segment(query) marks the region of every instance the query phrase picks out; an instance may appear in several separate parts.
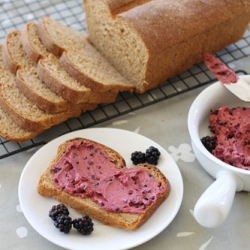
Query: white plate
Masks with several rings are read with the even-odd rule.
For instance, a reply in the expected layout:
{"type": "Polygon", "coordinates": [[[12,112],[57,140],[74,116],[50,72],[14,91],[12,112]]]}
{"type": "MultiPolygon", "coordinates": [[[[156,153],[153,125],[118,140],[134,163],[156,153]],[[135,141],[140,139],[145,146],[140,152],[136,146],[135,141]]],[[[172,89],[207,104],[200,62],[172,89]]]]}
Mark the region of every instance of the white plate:
{"type": "MultiPolygon", "coordinates": [[[[168,153],[159,145],[153,141],[141,135],[128,131],[118,129],[104,128],[92,128],[69,133],[51,141],[36,152],[27,163],[21,175],[18,189],[20,204],[23,212],[28,221],[38,233],[48,240],[59,246],[72,250],[89,249],[93,250],[98,249],[106,250],[127,249],[137,246],[153,238],[165,229],[172,221],[175,217],[180,207],[183,196],[183,182],[181,174],[177,165],[168,153]],[[56,153],[58,146],[66,140],[74,138],[75,137],[81,137],[94,140],[104,144],[118,151],[124,158],[128,166],[133,166],[130,157],[131,153],[137,150],[144,151],[151,145],[156,147],[161,151],[161,156],[157,166],[166,176],[169,180],[171,185],[171,191],[169,196],[148,221],[138,229],[133,231],[128,231],[123,229],[107,226],[97,221],[94,221],[94,232],[89,236],[83,236],[73,230],[67,235],[59,232],[53,225],[53,221],[49,218],[48,213],[51,207],[59,203],[51,198],[46,198],[39,195],[37,191],[37,185],[40,176],[54,157],[56,153]]],[[[70,209],[70,214],[72,218],[77,218],[81,215],[70,209]]]]}

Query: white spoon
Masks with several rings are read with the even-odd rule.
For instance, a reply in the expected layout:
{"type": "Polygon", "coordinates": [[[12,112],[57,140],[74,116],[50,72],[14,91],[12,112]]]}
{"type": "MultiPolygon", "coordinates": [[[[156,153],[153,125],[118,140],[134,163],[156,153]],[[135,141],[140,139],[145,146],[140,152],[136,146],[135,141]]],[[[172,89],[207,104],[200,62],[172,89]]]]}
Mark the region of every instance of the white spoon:
{"type": "Polygon", "coordinates": [[[203,56],[203,60],[209,69],[215,76],[223,85],[225,87],[235,95],[242,100],[246,102],[250,102],[250,85],[239,76],[222,62],[217,58],[210,54],[204,54],[203,56]]]}

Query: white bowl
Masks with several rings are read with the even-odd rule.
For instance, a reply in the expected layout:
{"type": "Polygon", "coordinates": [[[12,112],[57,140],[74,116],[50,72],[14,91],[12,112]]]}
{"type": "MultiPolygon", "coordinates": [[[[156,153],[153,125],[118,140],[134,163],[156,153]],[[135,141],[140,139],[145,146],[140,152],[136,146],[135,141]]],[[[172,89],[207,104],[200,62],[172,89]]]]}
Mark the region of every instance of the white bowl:
{"type": "MultiPolygon", "coordinates": [[[[232,107],[241,106],[250,107],[250,103],[244,102],[233,95],[230,91],[225,88],[221,82],[216,82],[208,87],[200,93],[194,101],[190,108],[188,116],[188,127],[193,149],[197,159],[201,165],[210,175],[216,179],[216,180],[204,193],[197,202],[194,209],[194,216],[198,223],[205,227],[211,228],[219,226],[223,223],[230,211],[236,191],[250,191],[250,171],[237,168],[230,165],[218,159],[206,150],[200,139],[205,136],[211,134],[208,128],[210,111],[221,106],[226,105],[232,108],[232,107]]],[[[249,74],[241,77],[250,84],[250,78],[249,74]]]]}

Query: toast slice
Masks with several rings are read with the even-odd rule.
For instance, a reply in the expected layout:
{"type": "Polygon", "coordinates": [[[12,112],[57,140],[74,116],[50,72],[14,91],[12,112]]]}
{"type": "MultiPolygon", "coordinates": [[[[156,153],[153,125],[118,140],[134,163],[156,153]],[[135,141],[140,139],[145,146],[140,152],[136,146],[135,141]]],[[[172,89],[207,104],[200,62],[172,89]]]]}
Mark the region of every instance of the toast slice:
{"type": "Polygon", "coordinates": [[[133,91],[134,85],[132,84],[119,73],[88,41],[83,34],[44,15],[39,21],[38,28],[39,37],[47,49],[49,51],[55,55],[60,57],[60,63],[65,70],[74,78],[88,88],[95,92],[116,91],[133,91]]]}
{"type": "Polygon", "coordinates": [[[38,74],[41,80],[55,92],[61,96],[65,99],[73,103],[104,103],[115,102],[117,95],[117,91],[95,92],[91,91],[91,89],[86,87],[68,74],[61,66],[59,62],[59,57],[54,55],[48,51],[41,41],[38,33],[38,29],[37,24],[33,21],[28,21],[22,31],[21,37],[23,48],[26,53],[31,60],[35,63],[37,63],[37,68],[38,74]]]}
{"type": "MultiPolygon", "coordinates": [[[[47,197],[51,197],[83,214],[87,214],[93,218],[107,225],[119,227],[129,230],[133,230],[139,227],[150,218],[150,217],[168,196],[170,191],[170,184],[168,180],[160,170],[154,166],[149,164],[140,164],[132,168],[126,168],[125,161],[121,155],[113,149],[94,141],[83,138],[75,138],[62,143],[59,147],[55,157],[40,178],[38,185],[38,191],[40,195],[47,197]],[[135,183],[135,177],[126,179],[129,181],[125,185],[129,189],[117,188],[112,189],[117,193],[112,192],[112,199],[107,194],[107,189],[105,183],[109,182],[107,185],[114,185],[118,179],[122,179],[123,175],[113,174],[118,172],[126,174],[126,171],[143,172],[146,176],[141,183],[139,177],[135,183]],[[147,181],[152,181],[151,192],[155,195],[153,202],[146,204],[150,200],[146,197],[140,199],[135,202],[136,199],[128,201],[125,196],[120,194],[125,190],[128,197],[138,197],[136,192],[131,195],[131,190],[142,190],[141,188],[151,184],[147,181]],[[64,164],[65,156],[68,159],[77,155],[81,157],[74,162],[66,161],[67,168],[76,171],[79,166],[80,175],[74,174],[80,178],[76,178],[68,179],[68,185],[63,180],[64,176],[71,176],[72,172],[65,172],[64,164]],[[88,190],[88,188],[79,190],[79,187],[83,187],[82,183],[78,182],[81,178],[85,181],[84,185],[93,188],[88,190]],[[122,202],[126,202],[126,207],[117,209],[117,202],[122,202]],[[98,155],[102,155],[108,159],[99,161],[98,155]],[[104,185],[105,194],[100,191],[101,185],[104,185]],[[88,164],[83,163],[86,155],[88,164]],[[90,171],[89,175],[83,171],[90,171]],[[89,155],[94,152],[92,157],[89,155]],[[105,178],[102,176],[105,172],[105,178]],[[153,190],[158,190],[158,192],[154,192],[153,190]],[[99,195],[90,195],[94,193],[99,195]],[[81,196],[82,192],[86,194],[81,196]],[[110,166],[105,168],[108,164],[110,166]]],[[[149,191],[140,192],[144,194],[149,191]]],[[[117,187],[122,183],[122,180],[117,187]]]]}

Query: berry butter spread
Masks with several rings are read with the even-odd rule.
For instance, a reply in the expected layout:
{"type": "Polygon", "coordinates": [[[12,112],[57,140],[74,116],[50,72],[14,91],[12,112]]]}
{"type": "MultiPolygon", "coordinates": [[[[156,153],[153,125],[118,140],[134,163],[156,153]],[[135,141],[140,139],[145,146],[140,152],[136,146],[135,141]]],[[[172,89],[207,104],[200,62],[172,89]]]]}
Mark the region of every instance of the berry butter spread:
{"type": "Polygon", "coordinates": [[[230,83],[236,83],[238,79],[238,77],[235,73],[234,71],[233,71],[229,68],[222,62],[217,58],[210,54],[204,54],[203,56],[203,60],[209,69],[215,76],[215,77],[223,83],[225,84],[230,83]]]}
{"type": "Polygon", "coordinates": [[[211,131],[214,135],[216,139],[216,146],[212,153],[216,157],[229,164],[242,169],[250,170],[250,108],[240,107],[230,108],[226,106],[222,106],[219,108],[211,111],[210,118],[210,123],[209,127],[211,131]]]}
{"type": "MultiPolygon", "coordinates": [[[[108,156],[104,149],[87,140],[81,141],[74,141],[69,144],[65,152],[56,164],[50,169],[53,176],[54,185],[58,188],[73,196],[84,198],[89,198],[101,205],[103,209],[113,212],[144,213],[146,206],[156,201],[157,195],[165,191],[165,187],[160,185],[159,182],[142,167],[126,168],[127,167],[118,169],[112,161],[112,155],[108,156]]],[[[121,166],[124,166],[121,161],[121,166]]]]}

